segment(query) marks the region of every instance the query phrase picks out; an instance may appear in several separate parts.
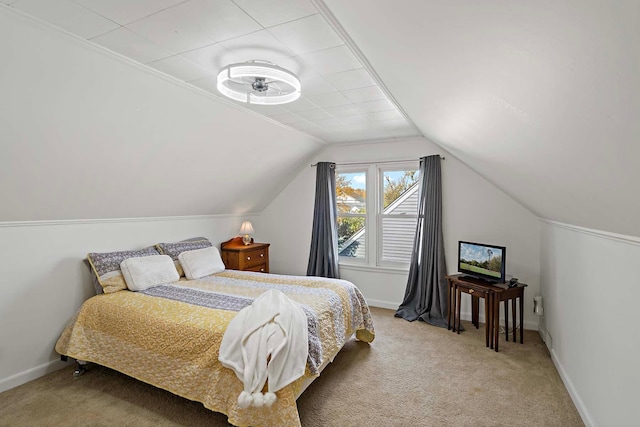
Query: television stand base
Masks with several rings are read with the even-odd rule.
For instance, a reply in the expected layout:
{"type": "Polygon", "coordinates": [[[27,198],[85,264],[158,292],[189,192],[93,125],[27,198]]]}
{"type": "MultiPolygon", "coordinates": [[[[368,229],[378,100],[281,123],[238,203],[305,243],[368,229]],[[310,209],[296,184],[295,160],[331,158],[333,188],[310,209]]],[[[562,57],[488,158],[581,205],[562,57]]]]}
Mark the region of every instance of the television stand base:
{"type": "MultiPolygon", "coordinates": [[[[519,299],[520,343],[523,344],[524,314],[524,289],[527,285],[523,283],[517,283],[511,288],[508,283],[493,283],[461,274],[447,276],[449,292],[448,328],[451,328],[453,319],[453,330],[459,332],[461,297],[461,293],[468,293],[472,298],[472,323],[478,328],[478,298],[485,298],[486,346],[493,349],[497,352],[499,345],[500,326],[499,322],[500,302],[505,301],[505,334],[508,340],[509,323],[508,306],[508,300],[512,301],[512,317],[513,325],[516,326],[516,300],[519,299]]],[[[516,341],[515,328],[512,341],[516,341]]]]}

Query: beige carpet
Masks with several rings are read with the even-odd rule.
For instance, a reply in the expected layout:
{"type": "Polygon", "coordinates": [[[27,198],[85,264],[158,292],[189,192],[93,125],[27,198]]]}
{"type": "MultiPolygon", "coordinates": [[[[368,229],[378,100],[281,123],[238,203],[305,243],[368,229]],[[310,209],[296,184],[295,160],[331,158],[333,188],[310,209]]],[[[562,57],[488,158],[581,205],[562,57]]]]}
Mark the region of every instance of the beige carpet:
{"type": "MultiPolygon", "coordinates": [[[[349,342],[335,360],[298,400],[302,426],[533,426],[583,426],[581,420],[537,332],[525,330],[525,344],[506,342],[502,334],[499,354],[485,347],[483,324],[479,330],[464,322],[467,330],[460,335],[419,322],[412,323],[393,317],[393,311],[372,308],[377,336],[372,346],[354,341],[349,342]]],[[[73,368],[67,368],[0,394],[0,426],[226,426],[226,417],[208,410],[198,403],[189,401],[102,367],[92,366],[90,371],[80,378],[72,378],[73,368]]]]}

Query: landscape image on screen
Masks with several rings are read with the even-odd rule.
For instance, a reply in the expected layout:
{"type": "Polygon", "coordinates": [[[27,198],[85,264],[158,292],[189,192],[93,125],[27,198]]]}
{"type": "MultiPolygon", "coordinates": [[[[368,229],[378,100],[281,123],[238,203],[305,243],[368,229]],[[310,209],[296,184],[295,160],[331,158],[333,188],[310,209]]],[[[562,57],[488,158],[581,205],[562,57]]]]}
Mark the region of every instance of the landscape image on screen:
{"type": "Polygon", "coordinates": [[[460,263],[459,268],[478,273],[498,278],[502,277],[501,276],[502,256],[503,258],[502,249],[466,243],[461,243],[460,250],[460,263]]]}

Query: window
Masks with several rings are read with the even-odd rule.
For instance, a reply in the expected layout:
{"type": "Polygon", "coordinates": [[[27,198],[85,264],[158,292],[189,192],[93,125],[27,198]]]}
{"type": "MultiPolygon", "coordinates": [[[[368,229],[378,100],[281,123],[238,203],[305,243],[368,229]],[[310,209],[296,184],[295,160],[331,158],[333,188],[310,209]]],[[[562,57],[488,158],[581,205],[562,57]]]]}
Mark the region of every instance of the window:
{"type": "Polygon", "coordinates": [[[338,251],[340,256],[353,258],[366,259],[366,227],[367,223],[366,194],[366,187],[367,171],[356,171],[358,172],[336,173],[336,189],[338,233],[338,251]]]}
{"type": "Polygon", "coordinates": [[[336,172],[336,185],[338,212],[338,250],[340,258],[342,264],[356,263],[370,266],[407,267],[410,261],[417,221],[418,197],[418,162],[405,164],[373,164],[357,169],[338,168],[336,172]]]}
{"type": "Polygon", "coordinates": [[[382,190],[379,228],[381,233],[380,239],[379,258],[381,262],[410,263],[417,223],[418,205],[418,169],[398,169],[381,171],[380,175],[382,180],[381,186],[382,190]]]}

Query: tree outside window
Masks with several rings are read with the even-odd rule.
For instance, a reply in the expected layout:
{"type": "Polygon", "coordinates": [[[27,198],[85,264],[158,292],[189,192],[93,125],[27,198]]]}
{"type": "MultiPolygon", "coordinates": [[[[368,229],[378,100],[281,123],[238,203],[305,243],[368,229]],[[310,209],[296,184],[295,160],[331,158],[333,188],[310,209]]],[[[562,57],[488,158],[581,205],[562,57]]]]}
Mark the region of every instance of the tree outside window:
{"type": "Polygon", "coordinates": [[[341,256],[360,258],[365,258],[364,236],[364,232],[366,225],[366,172],[347,173],[338,173],[336,176],[336,191],[338,214],[338,250],[341,256]]]}

